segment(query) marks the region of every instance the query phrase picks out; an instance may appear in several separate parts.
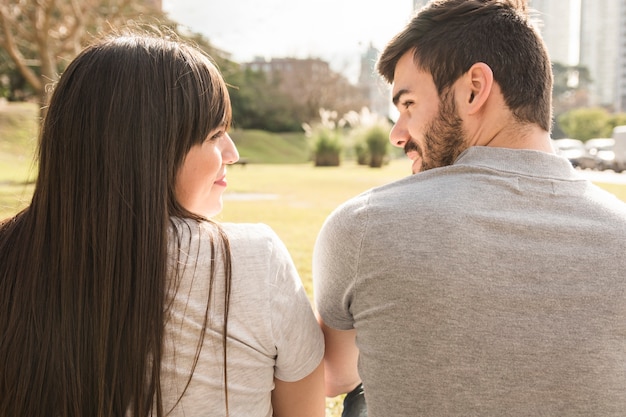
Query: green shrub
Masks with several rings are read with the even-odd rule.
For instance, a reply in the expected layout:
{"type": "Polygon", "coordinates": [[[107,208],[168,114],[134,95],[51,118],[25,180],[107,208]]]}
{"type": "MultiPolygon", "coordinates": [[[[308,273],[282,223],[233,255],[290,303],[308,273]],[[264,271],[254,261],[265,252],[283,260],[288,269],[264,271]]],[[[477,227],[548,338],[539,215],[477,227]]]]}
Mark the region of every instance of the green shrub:
{"type": "Polygon", "coordinates": [[[343,148],[340,135],[337,131],[323,128],[324,129],[317,129],[312,137],[313,143],[314,162],[316,166],[340,166],[340,156],[343,148]]]}
{"type": "Polygon", "coordinates": [[[354,146],[355,153],[358,166],[359,165],[369,165],[370,157],[369,151],[367,146],[364,141],[358,141],[354,146]]]}
{"type": "Polygon", "coordinates": [[[366,130],[365,137],[365,142],[367,145],[370,157],[369,166],[378,168],[382,166],[385,159],[388,153],[388,146],[389,142],[388,137],[389,132],[380,125],[373,125],[366,130]]]}

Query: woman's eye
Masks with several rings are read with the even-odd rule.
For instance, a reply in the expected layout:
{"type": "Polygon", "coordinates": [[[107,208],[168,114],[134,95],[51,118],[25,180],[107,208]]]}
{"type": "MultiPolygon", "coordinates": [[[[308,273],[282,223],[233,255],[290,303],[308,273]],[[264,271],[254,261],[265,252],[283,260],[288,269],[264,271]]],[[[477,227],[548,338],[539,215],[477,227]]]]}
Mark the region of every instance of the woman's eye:
{"type": "Polygon", "coordinates": [[[221,138],[225,133],[225,132],[221,130],[216,132],[210,137],[211,142],[212,141],[215,141],[221,138]]]}

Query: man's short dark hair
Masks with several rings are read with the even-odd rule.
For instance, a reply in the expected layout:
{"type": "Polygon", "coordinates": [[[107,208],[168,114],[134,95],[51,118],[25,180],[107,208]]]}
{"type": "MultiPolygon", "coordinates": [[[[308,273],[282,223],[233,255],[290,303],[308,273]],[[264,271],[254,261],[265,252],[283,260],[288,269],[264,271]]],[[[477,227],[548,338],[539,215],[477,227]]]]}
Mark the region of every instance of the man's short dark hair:
{"type": "Polygon", "coordinates": [[[440,95],[474,64],[478,62],[486,63],[492,69],[495,81],[500,86],[505,102],[516,118],[522,122],[536,123],[546,131],[550,131],[552,120],[551,100],[552,96],[552,70],[547,51],[542,39],[530,22],[526,1],[504,0],[435,0],[420,10],[404,29],[391,40],[381,55],[378,64],[378,71],[388,82],[392,83],[397,62],[408,51],[414,51],[414,59],[417,66],[431,74],[440,95]]]}

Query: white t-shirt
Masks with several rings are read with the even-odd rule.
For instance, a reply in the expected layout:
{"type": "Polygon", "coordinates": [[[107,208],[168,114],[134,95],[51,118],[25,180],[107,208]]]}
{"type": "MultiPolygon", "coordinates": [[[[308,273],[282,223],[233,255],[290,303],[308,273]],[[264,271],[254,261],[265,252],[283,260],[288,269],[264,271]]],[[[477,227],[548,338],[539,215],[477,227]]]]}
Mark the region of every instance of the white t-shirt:
{"type": "MultiPolygon", "coordinates": [[[[324,350],[323,336],[292,260],[284,244],[268,226],[260,224],[221,224],[229,239],[232,263],[232,278],[229,308],[227,348],[227,372],[229,416],[272,416],[271,392],[274,387],[274,377],[289,382],[300,380],[310,374],[321,362],[324,350]]],[[[182,276],[177,289],[174,280],[170,279],[169,295],[176,294],[169,307],[162,372],[165,412],[175,409],[169,416],[192,416],[225,415],[223,350],[221,333],[224,307],[224,264],[216,226],[207,222],[200,223],[190,220],[175,219],[180,237],[180,259],[175,248],[176,239],[172,232],[170,240],[170,258],[173,272],[175,263],[179,263],[182,276]],[[176,404],[187,383],[198,347],[210,291],[211,302],[207,328],[193,376],[182,400],[176,404]],[[212,289],[210,289],[210,269],[212,256],[216,256],[216,273],[212,289]],[[210,235],[217,248],[212,250],[210,235]]]]}

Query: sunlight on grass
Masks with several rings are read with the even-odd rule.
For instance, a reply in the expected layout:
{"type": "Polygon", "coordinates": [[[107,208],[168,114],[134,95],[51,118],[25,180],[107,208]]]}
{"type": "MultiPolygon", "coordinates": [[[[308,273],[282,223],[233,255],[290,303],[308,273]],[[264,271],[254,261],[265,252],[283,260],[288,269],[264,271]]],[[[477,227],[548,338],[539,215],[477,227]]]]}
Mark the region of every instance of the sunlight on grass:
{"type": "Polygon", "coordinates": [[[325,219],[334,208],[351,197],[372,187],[398,179],[408,174],[410,167],[406,160],[396,161],[380,169],[374,169],[348,162],[341,167],[314,168],[312,164],[294,165],[254,165],[231,167],[227,174],[229,185],[224,197],[224,210],[216,219],[226,222],[259,222],[266,223],[274,229],[288,247],[308,293],[312,295],[311,274],[311,256],[316,237],[325,219]]]}
{"type": "Polygon", "coordinates": [[[9,183],[11,184],[0,184],[0,220],[10,216],[18,212],[29,204],[33,189],[33,184],[28,185],[9,183]]]}
{"type": "Polygon", "coordinates": [[[599,183],[595,184],[608,191],[616,196],[623,201],[626,201],[626,185],[622,184],[599,183]]]}
{"type": "MultiPolygon", "coordinates": [[[[228,188],[224,195],[224,210],[216,219],[225,222],[238,222],[265,223],[272,227],[288,247],[308,293],[312,296],[311,271],[311,257],[316,237],[325,219],[333,209],[350,198],[368,189],[409,175],[410,166],[406,159],[398,159],[379,169],[360,166],[351,161],[344,162],[341,167],[331,167],[317,168],[310,164],[284,165],[261,165],[233,166],[228,169],[228,188]]],[[[26,186],[22,181],[31,176],[30,164],[25,158],[15,171],[5,170],[0,172],[6,172],[0,179],[0,218],[5,218],[16,213],[28,203],[32,190],[32,184],[26,186]]],[[[621,199],[626,201],[626,185],[612,184],[598,184],[621,199]]]]}
{"type": "MultiPolygon", "coordinates": [[[[233,166],[228,169],[228,188],[224,195],[224,210],[216,219],[225,222],[238,222],[265,223],[272,227],[288,247],[308,293],[312,297],[311,270],[311,257],[316,237],[325,219],[333,209],[350,198],[368,189],[409,175],[410,166],[406,159],[398,159],[379,169],[360,166],[351,161],[344,162],[341,167],[331,167],[317,168],[310,164],[284,165],[261,165],[233,166]]],[[[22,181],[31,176],[30,163],[23,162],[16,171],[6,170],[6,176],[0,178],[0,218],[5,218],[16,213],[28,203],[32,190],[32,184],[26,186],[22,181]]],[[[626,201],[626,185],[612,184],[598,184],[621,199],[626,201]]]]}

